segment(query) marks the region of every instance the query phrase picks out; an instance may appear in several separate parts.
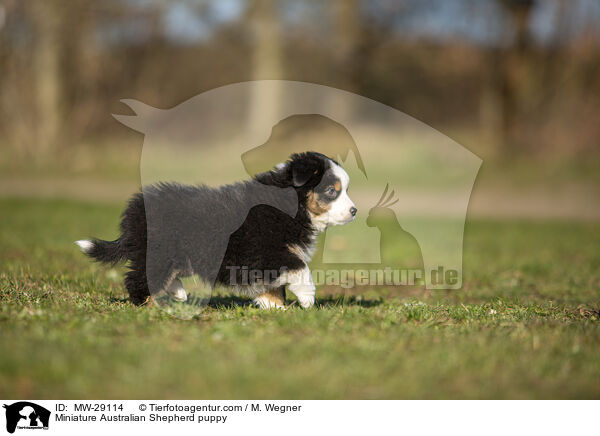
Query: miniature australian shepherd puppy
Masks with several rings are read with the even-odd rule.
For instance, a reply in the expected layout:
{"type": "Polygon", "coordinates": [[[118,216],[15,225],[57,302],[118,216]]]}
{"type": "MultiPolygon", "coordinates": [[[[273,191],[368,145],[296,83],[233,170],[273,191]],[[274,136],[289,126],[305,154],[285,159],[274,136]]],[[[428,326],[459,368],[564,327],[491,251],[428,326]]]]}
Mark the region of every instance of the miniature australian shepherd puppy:
{"type": "Polygon", "coordinates": [[[107,263],[129,262],[125,285],[133,304],[144,304],[152,295],[164,291],[179,301],[185,301],[188,296],[179,279],[197,274],[209,284],[229,287],[252,298],[255,304],[262,308],[285,308],[285,287],[294,293],[302,307],[308,308],[315,303],[315,288],[308,264],[314,254],[317,235],[329,226],[350,223],[358,211],[348,195],[349,176],[337,162],[320,153],[307,152],[292,155],[287,162],[279,164],[272,170],[255,175],[251,180],[223,186],[219,188],[163,183],[144,188],[142,192],[133,196],[122,216],[120,237],[116,241],[82,240],[76,242],[85,254],[99,261],[107,263]],[[273,274],[241,276],[255,270],[272,272],[273,274]],[[280,192],[290,193],[280,201],[274,200],[280,192]]]}

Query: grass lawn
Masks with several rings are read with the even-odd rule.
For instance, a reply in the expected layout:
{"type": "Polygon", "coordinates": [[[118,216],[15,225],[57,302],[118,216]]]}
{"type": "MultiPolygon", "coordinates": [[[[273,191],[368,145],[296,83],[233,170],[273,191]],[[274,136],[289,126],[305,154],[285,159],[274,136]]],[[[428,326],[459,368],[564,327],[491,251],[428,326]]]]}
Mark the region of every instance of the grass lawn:
{"type": "Polygon", "coordinates": [[[52,200],[2,199],[0,209],[0,397],[5,398],[369,398],[600,398],[600,223],[513,221],[469,221],[465,231],[464,288],[458,291],[387,290],[360,288],[345,296],[343,290],[317,290],[318,307],[306,311],[294,306],[286,312],[264,312],[245,304],[245,299],[218,297],[201,315],[190,321],[175,319],[156,307],[134,307],[123,300],[125,293],[120,282],[121,271],[94,264],[78,252],[72,241],[88,235],[115,237],[121,205],[52,200]]]}

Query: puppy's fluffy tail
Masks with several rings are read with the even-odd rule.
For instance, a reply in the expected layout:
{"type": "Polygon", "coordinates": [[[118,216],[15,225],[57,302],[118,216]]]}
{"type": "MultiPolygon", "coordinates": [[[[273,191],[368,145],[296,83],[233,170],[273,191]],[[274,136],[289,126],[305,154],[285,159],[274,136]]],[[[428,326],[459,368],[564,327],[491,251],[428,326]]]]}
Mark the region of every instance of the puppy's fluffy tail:
{"type": "Polygon", "coordinates": [[[114,241],[108,241],[96,239],[88,240],[79,240],[75,242],[86,255],[98,261],[106,263],[116,264],[126,259],[126,253],[123,249],[120,238],[114,241]]]}

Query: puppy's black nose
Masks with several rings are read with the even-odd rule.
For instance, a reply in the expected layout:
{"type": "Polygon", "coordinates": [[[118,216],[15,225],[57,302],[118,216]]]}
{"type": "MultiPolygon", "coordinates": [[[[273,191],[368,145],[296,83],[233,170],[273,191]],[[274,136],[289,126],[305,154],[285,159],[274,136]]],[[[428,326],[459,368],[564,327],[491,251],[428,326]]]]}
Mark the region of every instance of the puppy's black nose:
{"type": "Polygon", "coordinates": [[[355,216],[357,212],[357,208],[356,207],[352,207],[350,210],[351,215],[354,216],[355,216]]]}

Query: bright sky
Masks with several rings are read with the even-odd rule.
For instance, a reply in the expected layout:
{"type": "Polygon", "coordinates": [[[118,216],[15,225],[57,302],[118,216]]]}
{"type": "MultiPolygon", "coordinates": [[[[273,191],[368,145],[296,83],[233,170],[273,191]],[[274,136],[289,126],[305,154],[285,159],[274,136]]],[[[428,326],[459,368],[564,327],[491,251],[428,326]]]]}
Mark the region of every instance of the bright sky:
{"type": "MultiPolygon", "coordinates": [[[[369,15],[377,21],[389,20],[391,15],[398,17],[393,24],[396,32],[406,38],[416,37],[465,39],[473,42],[485,44],[495,43],[500,40],[507,28],[503,20],[503,15],[496,0],[405,0],[404,2],[388,0],[375,0],[362,3],[364,13],[369,15]],[[402,5],[402,14],[390,15],[390,5],[402,5]]],[[[219,26],[239,19],[244,12],[249,2],[245,0],[209,0],[199,1],[184,0],[170,3],[165,12],[164,21],[165,32],[171,40],[182,43],[194,43],[209,38],[214,30],[219,26]]],[[[586,30],[594,29],[594,33],[600,41],[600,0],[538,0],[531,18],[531,28],[534,38],[541,42],[551,39],[556,26],[555,17],[561,1],[567,6],[568,16],[567,24],[571,35],[586,30]]],[[[313,32],[326,31],[331,28],[327,3],[316,0],[301,2],[287,1],[277,1],[281,8],[281,15],[287,26],[292,27],[303,26],[304,31],[313,32]]],[[[142,8],[161,0],[127,0],[131,3],[136,4],[142,8]]],[[[130,27],[133,38],[141,36],[130,27]]],[[[118,32],[127,39],[128,31],[118,32]]]]}

